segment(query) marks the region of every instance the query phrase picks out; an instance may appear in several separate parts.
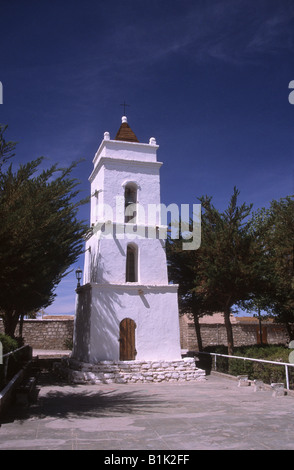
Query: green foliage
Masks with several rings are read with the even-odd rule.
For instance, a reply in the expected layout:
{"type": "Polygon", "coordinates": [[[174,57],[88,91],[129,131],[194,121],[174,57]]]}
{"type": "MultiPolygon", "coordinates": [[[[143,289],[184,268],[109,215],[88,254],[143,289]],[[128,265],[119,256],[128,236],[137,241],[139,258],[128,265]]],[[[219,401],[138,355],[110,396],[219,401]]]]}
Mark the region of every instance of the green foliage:
{"type": "MultiPolygon", "coordinates": [[[[294,196],[288,196],[277,201],[272,201],[269,209],[263,208],[251,214],[252,205],[243,204],[239,206],[237,202],[239,191],[235,188],[228,207],[222,214],[213,206],[211,196],[199,198],[202,206],[201,235],[201,246],[196,252],[181,251],[181,240],[166,243],[170,278],[179,285],[181,311],[192,312],[195,318],[207,313],[222,312],[224,316],[230,354],[233,350],[233,334],[230,322],[230,314],[234,304],[248,311],[255,311],[259,317],[273,315],[276,321],[284,323],[288,331],[289,339],[294,339],[294,196]]],[[[201,331],[196,331],[198,340],[201,331]]],[[[195,320],[195,327],[199,329],[195,320]]]]}
{"type": "MultiPolygon", "coordinates": [[[[88,200],[76,200],[79,193],[77,180],[69,177],[79,162],[72,163],[68,168],[58,168],[56,164],[42,171],[40,167],[43,162],[43,157],[19,166],[18,171],[14,172],[11,164],[4,173],[0,173],[0,278],[1,285],[0,296],[0,310],[2,314],[6,333],[13,337],[19,316],[46,307],[51,304],[54,299],[54,290],[64,276],[69,268],[77,259],[84,249],[84,241],[83,237],[88,227],[77,219],[78,208],[88,200]]],[[[3,147],[3,132],[0,137],[3,147]]]]}
{"type": "MultiPolygon", "coordinates": [[[[259,379],[268,384],[275,382],[285,382],[285,368],[282,366],[271,364],[267,364],[239,359],[217,357],[217,371],[236,376],[241,375],[248,375],[249,380],[259,379]]],[[[254,345],[252,346],[245,346],[234,348],[233,355],[238,356],[253,358],[278,362],[288,362],[290,349],[282,345],[254,345]]],[[[206,347],[205,352],[213,352],[221,354],[229,354],[226,346],[206,347]]]]}
{"type": "Polygon", "coordinates": [[[239,301],[248,298],[252,292],[260,288],[260,273],[261,269],[260,258],[261,253],[250,230],[250,221],[249,216],[253,205],[237,205],[237,199],[240,192],[235,188],[227,209],[222,214],[212,205],[211,198],[200,198],[204,212],[202,218],[202,243],[199,251],[201,258],[197,275],[199,281],[195,286],[195,291],[205,295],[206,301],[211,303],[215,311],[230,313],[231,307],[239,301]],[[215,309],[215,303],[217,303],[217,308],[215,309]]]}
{"type": "Polygon", "coordinates": [[[4,334],[0,334],[0,341],[2,344],[3,350],[3,354],[5,354],[14,350],[18,348],[18,345],[17,340],[14,339],[9,336],[4,334]]]}
{"type": "MultiPolygon", "coordinates": [[[[7,335],[3,334],[0,333],[0,341],[2,345],[3,353],[3,355],[13,351],[17,349],[18,345],[17,340],[14,339],[7,335]]],[[[4,386],[5,385],[4,378],[4,365],[0,363],[0,391],[4,386]]],[[[13,358],[12,361],[14,362],[13,358]]]]}
{"type": "MultiPolygon", "coordinates": [[[[294,196],[287,196],[287,197],[272,201],[269,209],[262,209],[256,212],[253,216],[252,225],[263,249],[266,268],[265,278],[267,285],[267,289],[262,297],[257,300],[262,308],[275,316],[276,321],[284,323],[288,330],[290,340],[294,338],[294,331],[293,327],[294,321],[294,217],[294,196]]],[[[256,299],[252,299],[254,300],[256,305],[256,299]]]]}
{"type": "Polygon", "coordinates": [[[1,169],[3,164],[4,164],[11,158],[15,155],[14,152],[16,144],[15,142],[8,141],[8,143],[5,139],[4,134],[7,129],[8,126],[3,126],[5,125],[0,124],[0,172],[1,174],[1,169]]]}
{"type": "Polygon", "coordinates": [[[71,339],[67,338],[69,339],[66,339],[64,343],[64,347],[68,350],[72,350],[73,348],[73,341],[72,337],[71,339]]]}
{"type": "Polygon", "coordinates": [[[198,316],[209,313],[222,312],[224,315],[229,347],[233,349],[233,337],[230,319],[231,309],[236,303],[251,298],[253,293],[257,293],[261,290],[263,282],[262,278],[264,266],[261,260],[262,252],[251,230],[249,216],[253,205],[244,204],[238,205],[237,203],[239,192],[235,187],[227,209],[221,213],[213,206],[211,197],[200,197],[202,208],[201,228],[202,232],[200,249],[193,251],[182,251],[178,242],[168,242],[167,247],[167,254],[169,262],[169,273],[172,280],[180,285],[179,292],[181,299],[181,305],[198,316]]]}

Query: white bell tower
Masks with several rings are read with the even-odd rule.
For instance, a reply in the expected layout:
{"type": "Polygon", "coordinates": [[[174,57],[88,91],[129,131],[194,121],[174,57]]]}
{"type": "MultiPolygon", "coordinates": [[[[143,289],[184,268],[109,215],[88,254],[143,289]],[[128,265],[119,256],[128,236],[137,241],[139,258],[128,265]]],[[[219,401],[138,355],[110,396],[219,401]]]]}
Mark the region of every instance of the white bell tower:
{"type": "Polygon", "coordinates": [[[165,227],[161,226],[160,207],[160,169],[163,164],[157,161],[158,146],[154,137],[147,143],[140,143],[128,124],[125,115],[116,136],[112,141],[108,132],[104,132],[104,138],[93,160],[94,168],[89,178],[91,185],[91,220],[92,234],[86,242],[86,248],[83,285],[77,289],[77,298],[73,353],[71,357],[79,361],[94,364],[100,361],[177,361],[181,359],[177,286],[168,283],[167,266],[164,235],[165,227]]]}

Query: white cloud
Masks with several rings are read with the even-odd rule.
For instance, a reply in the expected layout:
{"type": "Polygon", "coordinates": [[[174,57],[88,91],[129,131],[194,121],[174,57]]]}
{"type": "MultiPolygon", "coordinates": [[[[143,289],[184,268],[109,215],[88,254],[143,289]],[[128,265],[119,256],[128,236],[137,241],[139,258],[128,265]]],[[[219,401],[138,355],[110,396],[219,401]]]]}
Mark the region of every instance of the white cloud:
{"type": "Polygon", "coordinates": [[[206,61],[212,59],[236,63],[248,62],[257,58],[263,53],[277,53],[280,49],[291,48],[293,41],[293,28],[291,24],[294,16],[294,7],[286,1],[280,2],[263,1],[251,2],[244,0],[224,0],[222,1],[211,1],[204,4],[199,2],[192,3],[189,9],[180,10],[177,16],[167,14],[164,19],[155,16],[154,21],[146,28],[146,24],[128,25],[110,38],[109,45],[116,63],[129,66],[155,63],[169,57],[173,57],[177,54],[184,54],[197,61],[206,61]],[[118,55],[114,54],[119,51],[118,55]]]}

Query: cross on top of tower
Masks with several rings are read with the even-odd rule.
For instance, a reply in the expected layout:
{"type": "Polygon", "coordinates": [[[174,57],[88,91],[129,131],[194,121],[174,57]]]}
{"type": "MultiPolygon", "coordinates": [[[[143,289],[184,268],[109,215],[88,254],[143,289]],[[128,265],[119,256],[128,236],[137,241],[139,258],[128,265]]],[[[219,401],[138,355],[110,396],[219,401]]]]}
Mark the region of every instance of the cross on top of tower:
{"type": "Polygon", "coordinates": [[[127,104],[126,105],[125,100],[123,104],[121,104],[119,105],[124,107],[124,117],[126,113],[125,111],[125,108],[131,106],[127,104]]]}

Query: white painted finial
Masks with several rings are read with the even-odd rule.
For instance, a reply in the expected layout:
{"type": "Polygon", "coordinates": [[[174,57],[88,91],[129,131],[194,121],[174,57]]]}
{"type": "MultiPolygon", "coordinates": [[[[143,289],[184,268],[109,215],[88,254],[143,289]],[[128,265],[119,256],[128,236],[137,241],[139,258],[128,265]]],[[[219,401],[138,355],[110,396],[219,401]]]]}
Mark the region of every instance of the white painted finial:
{"type": "Polygon", "coordinates": [[[127,117],[126,116],[122,116],[122,123],[127,123],[127,117]]]}
{"type": "Polygon", "coordinates": [[[156,145],[156,139],[153,137],[151,137],[149,141],[149,144],[152,145],[156,145]]]}
{"type": "Polygon", "coordinates": [[[108,132],[104,132],[104,140],[110,140],[110,133],[108,132]]]}

